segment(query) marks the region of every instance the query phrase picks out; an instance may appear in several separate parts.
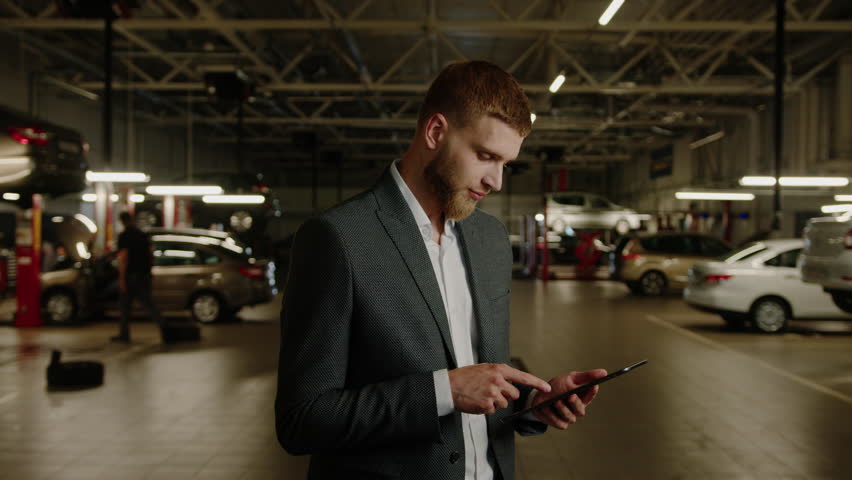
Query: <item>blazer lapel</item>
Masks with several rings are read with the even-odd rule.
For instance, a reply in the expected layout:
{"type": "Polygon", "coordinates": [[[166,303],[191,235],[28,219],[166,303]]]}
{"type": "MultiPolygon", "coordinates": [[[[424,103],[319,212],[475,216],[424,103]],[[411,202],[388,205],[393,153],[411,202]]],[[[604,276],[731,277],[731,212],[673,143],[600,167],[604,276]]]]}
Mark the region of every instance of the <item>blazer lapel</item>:
{"type": "Polygon", "coordinates": [[[475,218],[471,217],[458,223],[460,232],[463,255],[466,267],[468,283],[470,287],[472,300],[478,329],[479,342],[478,351],[478,363],[490,363],[495,361],[496,357],[494,350],[493,325],[489,320],[487,300],[485,294],[482,275],[488,271],[488,259],[483,245],[481,236],[473,223],[475,218]]]}
{"type": "Polygon", "coordinates": [[[408,270],[418,287],[432,314],[452,363],[451,369],[457,367],[449,324],[442,297],[429,255],[413,216],[390,172],[387,170],[374,189],[374,193],[381,208],[376,212],[380,221],[399,252],[408,270]]]}

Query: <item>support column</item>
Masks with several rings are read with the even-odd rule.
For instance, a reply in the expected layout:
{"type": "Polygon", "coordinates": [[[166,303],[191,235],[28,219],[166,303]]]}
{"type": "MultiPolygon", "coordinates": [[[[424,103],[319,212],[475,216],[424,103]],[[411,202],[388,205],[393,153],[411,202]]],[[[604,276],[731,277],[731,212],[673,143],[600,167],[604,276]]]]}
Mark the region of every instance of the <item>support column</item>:
{"type": "Polygon", "coordinates": [[[852,159],[852,54],[841,56],[838,62],[835,91],[834,128],[833,159],[839,159],[848,160],[852,159]]]}
{"type": "Polygon", "coordinates": [[[20,210],[17,215],[16,238],[17,273],[16,284],[17,309],[15,317],[15,326],[21,328],[40,327],[43,323],[41,316],[41,287],[40,283],[41,259],[41,222],[42,200],[41,195],[35,193],[32,197],[32,208],[25,210],[20,210]]]}

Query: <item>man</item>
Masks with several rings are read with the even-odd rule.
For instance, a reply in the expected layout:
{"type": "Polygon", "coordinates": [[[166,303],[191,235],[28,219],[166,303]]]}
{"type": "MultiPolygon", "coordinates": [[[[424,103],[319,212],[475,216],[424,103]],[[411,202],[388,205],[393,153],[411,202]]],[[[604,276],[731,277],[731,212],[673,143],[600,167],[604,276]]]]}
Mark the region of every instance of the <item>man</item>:
{"type": "Polygon", "coordinates": [[[523,139],[531,129],[528,101],[517,82],[499,67],[480,61],[452,64],[440,73],[423,99],[414,140],[404,156],[387,170],[373,188],[305,223],[296,234],[283,306],[276,421],[279,442],[290,454],[311,454],[310,479],[371,478],[486,480],[514,478],[514,431],[524,434],[542,433],[548,424],[563,430],[582,416],[598,389],[510,423],[501,419],[531,403],[537,403],[606,374],[603,370],[563,375],[546,382],[509,366],[509,305],[512,259],[506,228],[496,219],[474,208],[480,199],[501,188],[503,167],[518,155],[523,139]]]}
{"type": "Polygon", "coordinates": [[[126,343],[130,342],[129,322],[134,298],[138,299],[146,309],[152,319],[162,326],[162,318],[152,299],[152,282],[151,271],[153,260],[153,254],[148,236],[136,227],[132,215],[127,212],[122,212],[119,217],[124,229],[118,239],[118,261],[121,317],[119,335],[111,338],[112,341],[126,343]]]}

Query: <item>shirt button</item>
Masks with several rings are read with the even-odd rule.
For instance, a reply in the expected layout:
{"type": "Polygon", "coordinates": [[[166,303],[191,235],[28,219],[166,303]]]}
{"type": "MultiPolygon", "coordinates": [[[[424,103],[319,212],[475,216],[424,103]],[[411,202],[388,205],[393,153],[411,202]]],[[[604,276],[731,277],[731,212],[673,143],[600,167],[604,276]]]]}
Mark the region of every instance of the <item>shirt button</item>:
{"type": "Polygon", "coordinates": [[[462,455],[457,451],[454,451],[450,454],[449,461],[452,465],[453,464],[457,463],[461,458],[462,455]]]}

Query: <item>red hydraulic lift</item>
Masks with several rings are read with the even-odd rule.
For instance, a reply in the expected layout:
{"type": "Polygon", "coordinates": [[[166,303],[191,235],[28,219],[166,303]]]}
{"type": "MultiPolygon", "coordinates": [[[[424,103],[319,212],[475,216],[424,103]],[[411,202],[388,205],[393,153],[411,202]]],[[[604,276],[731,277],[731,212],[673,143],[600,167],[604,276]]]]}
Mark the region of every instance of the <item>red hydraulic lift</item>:
{"type": "Polygon", "coordinates": [[[16,286],[17,308],[15,319],[15,326],[21,328],[40,327],[43,323],[41,317],[41,298],[40,271],[42,198],[40,194],[34,194],[32,200],[32,208],[18,211],[16,230],[16,249],[17,265],[16,286]]]}

